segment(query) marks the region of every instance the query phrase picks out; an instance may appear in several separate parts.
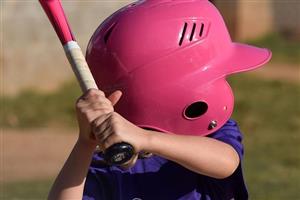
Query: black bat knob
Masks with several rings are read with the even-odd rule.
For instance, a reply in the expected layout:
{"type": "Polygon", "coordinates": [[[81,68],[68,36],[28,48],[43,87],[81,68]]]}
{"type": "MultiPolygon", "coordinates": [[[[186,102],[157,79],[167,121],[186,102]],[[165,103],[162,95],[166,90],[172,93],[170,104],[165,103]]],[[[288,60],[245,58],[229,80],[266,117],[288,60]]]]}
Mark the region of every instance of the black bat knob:
{"type": "Polygon", "coordinates": [[[133,157],[134,153],[134,148],[130,144],[123,142],[119,143],[117,143],[111,146],[104,151],[104,157],[103,157],[106,162],[111,165],[117,165],[117,166],[125,164],[127,162],[133,157]]]}

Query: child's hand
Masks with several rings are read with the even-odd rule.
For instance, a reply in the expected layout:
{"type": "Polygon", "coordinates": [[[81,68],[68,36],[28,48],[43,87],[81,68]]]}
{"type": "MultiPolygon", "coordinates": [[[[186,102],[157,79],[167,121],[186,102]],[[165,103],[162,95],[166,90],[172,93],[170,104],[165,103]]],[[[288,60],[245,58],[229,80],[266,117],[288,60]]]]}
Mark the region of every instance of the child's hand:
{"type": "Polygon", "coordinates": [[[77,116],[79,124],[80,132],[79,139],[84,142],[87,142],[93,145],[99,145],[102,150],[104,150],[116,143],[122,142],[126,142],[130,144],[134,147],[136,153],[142,150],[146,145],[148,141],[148,138],[145,130],[136,126],[130,122],[114,111],[113,106],[117,103],[120,98],[122,94],[120,91],[116,91],[107,98],[105,96],[103,92],[99,90],[92,89],[79,98],[76,104],[77,116]]]}
{"type": "Polygon", "coordinates": [[[117,103],[120,98],[122,94],[119,90],[113,93],[110,97],[106,98],[104,93],[102,91],[94,89],[92,89],[88,91],[77,100],[76,104],[76,108],[77,118],[79,126],[80,131],[79,140],[83,142],[91,143],[92,144],[97,145],[97,142],[95,137],[91,130],[91,124],[95,119],[104,115],[106,115],[114,111],[113,106],[117,103]]]}
{"type": "Polygon", "coordinates": [[[141,152],[147,144],[149,140],[148,135],[144,129],[138,127],[130,122],[124,118],[119,114],[115,112],[112,112],[107,114],[102,115],[95,119],[92,124],[92,131],[97,139],[99,145],[101,149],[105,150],[106,149],[115,143],[126,142],[130,144],[134,147],[136,153],[141,152]]]}

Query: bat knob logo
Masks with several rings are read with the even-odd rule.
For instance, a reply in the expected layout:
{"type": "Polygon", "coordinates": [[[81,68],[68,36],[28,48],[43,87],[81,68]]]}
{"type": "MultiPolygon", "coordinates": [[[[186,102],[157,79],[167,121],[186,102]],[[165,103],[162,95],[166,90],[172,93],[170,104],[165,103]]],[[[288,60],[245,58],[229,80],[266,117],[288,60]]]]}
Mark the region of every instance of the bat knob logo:
{"type": "Polygon", "coordinates": [[[104,159],[108,164],[113,165],[122,165],[129,161],[133,157],[134,153],[134,149],[130,144],[123,142],[122,143],[118,143],[113,145],[107,149],[104,153],[104,159]]]}

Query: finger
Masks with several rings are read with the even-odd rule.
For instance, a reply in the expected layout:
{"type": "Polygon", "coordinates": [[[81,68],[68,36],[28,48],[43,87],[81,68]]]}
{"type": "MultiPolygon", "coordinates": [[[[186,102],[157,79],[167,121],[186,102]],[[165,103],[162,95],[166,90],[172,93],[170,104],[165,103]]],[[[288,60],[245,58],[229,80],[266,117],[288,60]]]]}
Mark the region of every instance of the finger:
{"type": "Polygon", "coordinates": [[[86,110],[84,109],[91,110],[101,110],[101,109],[105,110],[106,109],[111,111],[109,112],[113,112],[113,107],[111,103],[108,99],[104,97],[99,97],[101,98],[90,100],[92,99],[87,100],[79,99],[76,104],[76,108],[80,110],[86,110]]]}
{"type": "Polygon", "coordinates": [[[86,102],[82,99],[78,99],[75,105],[76,110],[78,110],[78,111],[83,109],[84,108],[88,105],[87,102],[86,102]]]}
{"type": "Polygon", "coordinates": [[[118,91],[113,92],[108,98],[111,102],[113,106],[119,101],[122,95],[122,92],[120,90],[116,90],[118,91]]]}
{"type": "Polygon", "coordinates": [[[103,122],[110,118],[111,114],[112,113],[110,113],[103,115],[99,116],[95,119],[94,120],[91,125],[92,127],[92,129],[93,133],[99,135],[103,130],[104,132],[105,127],[110,125],[107,124],[109,123],[105,123],[103,122]]]}
{"type": "Polygon", "coordinates": [[[100,96],[105,97],[105,93],[103,91],[95,89],[90,89],[84,93],[81,97],[83,99],[88,100],[86,99],[91,99],[95,97],[100,96]]]}
{"type": "Polygon", "coordinates": [[[113,108],[112,104],[109,100],[105,98],[106,99],[102,99],[98,101],[92,102],[91,102],[89,106],[90,106],[90,108],[95,110],[102,109],[107,109],[111,111],[112,112],[113,112],[113,108]]]}
{"type": "Polygon", "coordinates": [[[96,135],[98,136],[97,139],[100,144],[103,145],[107,138],[111,136],[113,133],[113,132],[110,126],[106,126],[103,131],[102,131],[100,135],[96,135]]]}
{"type": "Polygon", "coordinates": [[[103,123],[100,122],[104,119],[102,119],[95,123],[95,124],[97,123],[101,123],[102,124],[97,125],[94,125],[92,129],[92,130],[96,137],[99,142],[99,143],[103,143],[113,132],[109,122],[109,117],[102,122],[103,123]]]}
{"type": "Polygon", "coordinates": [[[100,109],[96,110],[87,108],[81,110],[82,113],[88,121],[90,123],[92,123],[92,127],[94,122],[100,115],[100,117],[104,117],[105,118],[110,112],[111,114],[111,110],[107,109],[100,109]]]}
{"type": "Polygon", "coordinates": [[[85,106],[83,105],[88,105],[92,103],[102,102],[108,105],[112,105],[111,101],[109,100],[105,97],[101,95],[96,95],[92,96],[85,96],[85,97],[83,96],[78,99],[77,98],[76,105],[85,106]]]}
{"type": "Polygon", "coordinates": [[[118,143],[122,142],[121,138],[117,135],[112,132],[109,137],[106,138],[102,144],[104,148],[105,149],[106,149],[115,144],[118,143]]]}

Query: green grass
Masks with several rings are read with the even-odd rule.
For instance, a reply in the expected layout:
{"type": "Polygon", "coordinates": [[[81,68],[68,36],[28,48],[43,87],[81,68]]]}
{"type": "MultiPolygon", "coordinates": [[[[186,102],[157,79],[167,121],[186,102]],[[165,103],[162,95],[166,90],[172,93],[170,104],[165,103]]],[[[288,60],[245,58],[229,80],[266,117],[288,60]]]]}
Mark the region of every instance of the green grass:
{"type": "Polygon", "coordinates": [[[272,62],[277,62],[295,64],[299,66],[300,66],[300,41],[294,41],[286,39],[282,36],[278,34],[274,33],[272,33],[261,38],[253,40],[247,41],[245,42],[247,43],[262,47],[269,48],[272,52],[273,53],[272,62]]]}
{"type": "Polygon", "coordinates": [[[74,125],[76,122],[74,105],[76,100],[81,94],[79,87],[76,82],[71,82],[62,86],[58,91],[48,94],[42,94],[37,92],[31,91],[25,91],[17,96],[12,98],[4,97],[0,97],[0,103],[1,107],[3,106],[2,112],[0,120],[0,126],[7,128],[27,128],[34,127],[32,128],[42,127],[53,123],[57,125],[74,125]]]}
{"type": "Polygon", "coordinates": [[[47,195],[50,187],[52,183],[52,181],[48,180],[43,180],[41,181],[36,181],[16,182],[12,183],[4,184],[1,185],[2,189],[0,191],[3,190],[0,194],[0,199],[3,200],[43,200],[47,198],[47,195]]]}
{"type": "MultiPolygon", "coordinates": [[[[240,75],[230,78],[230,82],[233,88],[235,94],[236,102],[233,118],[237,120],[244,135],[245,152],[244,169],[246,180],[251,198],[249,199],[262,200],[300,199],[300,193],[299,189],[300,179],[300,158],[299,154],[300,150],[300,89],[299,85],[294,84],[281,81],[271,81],[254,78],[247,75],[240,75]]],[[[15,99],[6,100],[5,105],[10,105],[6,109],[6,115],[13,112],[18,118],[18,126],[29,127],[31,126],[36,127],[36,123],[46,124],[48,120],[53,121],[63,121],[70,125],[70,121],[74,118],[74,101],[81,94],[76,83],[72,83],[55,93],[47,95],[25,93],[19,96],[15,99]],[[40,119],[42,116],[46,116],[46,118],[40,119]]],[[[42,199],[47,193],[50,186],[50,182],[34,182],[13,183],[5,186],[5,191],[7,199],[42,199]]],[[[5,126],[11,126],[8,122],[3,121],[5,126]]],[[[4,120],[8,117],[4,115],[4,120]]]]}
{"type": "Polygon", "coordinates": [[[300,181],[300,159],[299,155],[300,149],[300,89],[299,85],[288,84],[284,82],[274,81],[264,81],[255,79],[251,79],[244,75],[237,77],[231,78],[230,81],[234,88],[236,99],[235,111],[233,117],[237,120],[244,135],[245,153],[246,151],[244,166],[245,175],[252,199],[270,200],[281,199],[300,199],[299,185],[300,181]]]}

